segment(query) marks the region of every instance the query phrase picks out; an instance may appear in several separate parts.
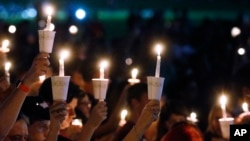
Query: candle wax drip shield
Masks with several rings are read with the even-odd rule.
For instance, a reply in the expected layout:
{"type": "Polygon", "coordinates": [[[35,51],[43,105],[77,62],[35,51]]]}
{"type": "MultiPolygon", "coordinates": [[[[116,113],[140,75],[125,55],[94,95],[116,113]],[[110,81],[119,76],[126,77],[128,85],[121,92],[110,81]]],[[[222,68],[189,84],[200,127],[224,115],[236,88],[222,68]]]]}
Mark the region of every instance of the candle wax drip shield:
{"type": "Polygon", "coordinates": [[[52,53],[53,46],[55,34],[56,32],[54,31],[40,30],[38,31],[39,37],[39,51],[42,52],[52,53]]]}
{"type": "Polygon", "coordinates": [[[67,97],[68,89],[70,78],[70,76],[52,76],[51,79],[52,88],[53,100],[56,101],[66,101],[67,97]]]}
{"type": "Polygon", "coordinates": [[[165,78],[161,77],[157,77],[149,76],[147,77],[148,91],[148,99],[153,100],[160,100],[161,98],[163,87],[165,78]]]}
{"type": "Polygon", "coordinates": [[[109,79],[92,79],[94,92],[94,95],[96,99],[103,100],[106,98],[106,94],[108,87],[109,79]]]}
{"type": "Polygon", "coordinates": [[[230,117],[226,117],[228,118],[221,118],[219,119],[219,123],[221,128],[222,136],[227,139],[229,139],[230,135],[230,125],[234,124],[234,118],[230,117]]]}

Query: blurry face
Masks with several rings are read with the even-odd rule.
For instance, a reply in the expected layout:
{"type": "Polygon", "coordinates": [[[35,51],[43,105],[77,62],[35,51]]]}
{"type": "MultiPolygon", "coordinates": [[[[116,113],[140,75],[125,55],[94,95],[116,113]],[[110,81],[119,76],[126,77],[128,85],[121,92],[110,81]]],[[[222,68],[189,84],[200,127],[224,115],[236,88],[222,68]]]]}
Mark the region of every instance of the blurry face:
{"type": "Polygon", "coordinates": [[[85,96],[85,97],[80,100],[82,101],[80,101],[78,106],[77,107],[88,119],[90,114],[91,103],[88,97],[89,96],[85,96]]]}
{"type": "Polygon", "coordinates": [[[75,109],[77,105],[77,101],[79,101],[75,98],[73,98],[73,100],[69,103],[67,105],[67,114],[64,121],[63,121],[61,125],[61,129],[65,129],[69,127],[74,117],[76,117],[75,109]]]}
{"type": "Polygon", "coordinates": [[[17,121],[16,122],[5,139],[3,140],[6,141],[27,141],[28,135],[28,130],[27,123],[23,120],[22,119],[17,121]]]}
{"type": "Polygon", "coordinates": [[[221,135],[221,131],[219,121],[218,122],[219,118],[223,117],[222,116],[222,112],[220,110],[216,110],[218,111],[215,111],[213,118],[211,122],[212,126],[212,130],[218,135],[221,135]]]}
{"type": "Polygon", "coordinates": [[[50,124],[49,120],[45,120],[41,121],[37,121],[35,122],[31,125],[30,125],[28,129],[29,131],[28,141],[43,141],[45,140],[49,130],[49,124],[50,124]]]}
{"type": "Polygon", "coordinates": [[[165,125],[167,129],[171,129],[173,125],[179,122],[187,120],[185,119],[187,118],[181,115],[176,114],[172,114],[169,118],[165,123],[165,125]]]}

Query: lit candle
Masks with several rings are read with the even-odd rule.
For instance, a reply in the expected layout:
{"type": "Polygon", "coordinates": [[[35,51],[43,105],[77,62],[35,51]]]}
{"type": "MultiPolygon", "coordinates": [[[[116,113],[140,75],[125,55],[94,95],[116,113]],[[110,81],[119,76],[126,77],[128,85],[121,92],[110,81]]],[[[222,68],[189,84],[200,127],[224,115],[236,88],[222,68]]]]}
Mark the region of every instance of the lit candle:
{"type": "Polygon", "coordinates": [[[51,17],[53,10],[54,9],[50,6],[49,5],[46,9],[48,15],[47,20],[46,26],[45,30],[51,30],[51,17]]]}
{"type": "Polygon", "coordinates": [[[72,125],[78,126],[82,127],[82,120],[80,119],[73,119],[72,121],[72,125]]]}
{"type": "Polygon", "coordinates": [[[132,69],[131,74],[132,78],[135,79],[136,79],[138,73],[138,69],[137,68],[133,68],[135,69],[132,69]]]}
{"type": "Polygon", "coordinates": [[[131,74],[131,78],[129,79],[128,80],[129,83],[133,85],[133,84],[141,82],[140,81],[140,80],[136,78],[138,74],[138,70],[139,69],[136,68],[132,69],[131,74]]]}
{"type": "Polygon", "coordinates": [[[222,111],[223,118],[226,118],[227,116],[226,109],[227,97],[224,95],[223,94],[220,98],[220,102],[222,111]]]}
{"type": "Polygon", "coordinates": [[[9,48],[8,47],[10,43],[10,41],[6,39],[2,41],[2,44],[1,51],[5,53],[8,52],[9,52],[9,48]]]}
{"type": "Polygon", "coordinates": [[[6,62],[5,65],[5,73],[7,76],[7,81],[10,82],[10,75],[9,71],[11,66],[11,63],[10,62],[6,62]]]}
{"type": "Polygon", "coordinates": [[[155,73],[155,77],[159,77],[160,75],[160,70],[161,56],[160,56],[162,49],[162,44],[156,44],[155,47],[155,49],[157,53],[157,60],[155,73]]]}
{"type": "Polygon", "coordinates": [[[120,118],[121,117],[119,124],[119,126],[124,126],[122,125],[126,124],[126,120],[125,119],[128,113],[129,112],[125,109],[124,108],[121,112],[120,118]]]}
{"type": "Polygon", "coordinates": [[[59,65],[59,76],[64,76],[64,59],[68,57],[69,56],[69,52],[65,50],[63,50],[63,52],[62,50],[60,54],[59,65]]]}
{"type": "Polygon", "coordinates": [[[245,101],[242,105],[242,108],[244,112],[248,112],[249,111],[248,106],[248,105],[245,101]]]}
{"type": "Polygon", "coordinates": [[[187,117],[187,121],[188,120],[194,123],[198,122],[197,115],[195,112],[191,112],[189,117],[187,117]]]}
{"type": "Polygon", "coordinates": [[[108,65],[108,61],[104,60],[100,62],[100,79],[104,79],[104,70],[108,65]]]}

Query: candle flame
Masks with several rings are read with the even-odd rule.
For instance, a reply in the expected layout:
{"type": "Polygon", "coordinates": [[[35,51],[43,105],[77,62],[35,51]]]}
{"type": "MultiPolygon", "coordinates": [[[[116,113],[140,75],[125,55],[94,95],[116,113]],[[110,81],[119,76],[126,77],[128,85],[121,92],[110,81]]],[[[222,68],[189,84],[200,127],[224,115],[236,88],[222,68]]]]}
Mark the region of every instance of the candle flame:
{"type": "Polygon", "coordinates": [[[132,77],[132,78],[136,79],[138,72],[138,70],[139,69],[136,68],[132,69],[131,73],[132,77]]]}
{"type": "Polygon", "coordinates": [[[107,67],[108,65],[108,61],[106,60],[102,60],[99,65],[100,65],[100,68],[104,68],[103,69],[107,67]]]}
{"type": "Polygon", "coordinates": [[[121,119],[123,119],[123,121],[126,117],[128,113],[129,112],[125,109],[124,108],[121,112],[121,119]]]}
{"type": "Polygon", "coordinates": [[[227,101],[227,97],[224,95],[223,94],[220,98],[220,104],[222,105],[226,105],[227,101]]]}
{"type": "Polygon", "coordinates": [[[10,62],[6,62],[5,65],[5,71],[9,72],[8,71],[10,70],[11,64],[10,62]]]}
{"type": "Polygon", "coordinates": [[[163,45],[159,43],[158,42],[155,46],[155,51],[156,51],[158,55],[160,55],[163,48],[163,45]]]}
{"type": "Polygon", "coordinates": [[[46,8],[46,14],[47,12],[48,16],[51,16],[52,15],[54,10],[53,11],[53,7],[50,5],[49,4],[46,8]]]}
{"type": "Polygon", "coordinates": [[[248,112],[249,111],[248,106],[248,105],[245,101],[242,105],[242,108],[244,112],[248,112]]]}
{"type": "Polygon", "coordinates": [[[69,53],[70,54],[68,50],[62,50],[60,53],[60,59],[64,59],[63,60],[69,57],[69,53]]]}
{"type": "Polygon", "coordinates": [[[72,125],[81,126],[82,126],[82,122],[81,119],[73,119],[72,121],[72,125]]]}
{"type": "Polygon", "coordinates": [[[190,115],[191,119],[196,119],[197,118],[197,114],[195,112],[191,112],[190,115]]]}
{"type": "Polygon", "coordinates": [[[10,42],[8,39],[6,39],[2,41],[2,48],[7,48],[9,46],[10,42]]]}

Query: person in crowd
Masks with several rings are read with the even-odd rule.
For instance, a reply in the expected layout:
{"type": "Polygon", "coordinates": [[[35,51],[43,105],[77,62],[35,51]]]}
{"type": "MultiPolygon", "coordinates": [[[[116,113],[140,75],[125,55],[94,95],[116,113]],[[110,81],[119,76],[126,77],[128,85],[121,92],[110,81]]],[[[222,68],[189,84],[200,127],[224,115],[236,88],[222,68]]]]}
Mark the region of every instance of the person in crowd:
{"type": "Polygon", "coordinates": [[[129,132],[133,127],[137,121],[140,116],[141,113],[146,104],[149,102],[148,97],[147,88],[147,84],[145,83],[138,83],[131,86],[127,89],[127,103],[129,107],[130,112],[130,116],[129,116],[127,121],[125,125],[119,128],[117,132],[114,136],[114,141],[119,141],[123,139],[129,132]]]}
{"type": "Polygon", "coordinates": [[[156,140],[160,140],[164,134],[165,134],[171,129],[173,125],[179,122],[186,121],[186,117],[188,116],[188,113],[186,108],[182,101],[175,100],[169,100],[162,106],[160,114],[159,121],[157,127],[157,135],[156,140]]]}
{"type": "Polygon", "coordinates": [[[183,122],[179,122],[173,125],[173,127],[162,137],[161,141],[204,141],[203,135],[199,128],[195,125],[184,121],[183,122]]]}
{"type": "Polygon", "coordinates": [[[21,113],[19,113],[15,123],[14,124],[8,134],[3,140],[6,141],[27,141],[28,135],[28,120],[26,116],[21,113]]]}
{"type": "Polygon", "coordinates": [[[132,127],[128,133],[124,138],[123,141],[139,141],[143,139],[143,135],[148,128],[151,124],[153,121],[157,120],[159,112],[160,112],[160,102],[157,100],[152,100],[148,102],[143,109],[137,121],[133,127],[132,127]]]}
{"type": "Polygon", "coordinates": [[[16,87],[8,96],[4,101],[0,103],[0,118],[1,116],[0,125],[0,141],[4,139],[8,133],[15,122],[22,105],[29,91],[29,87],[35,82],[37,81],[39,76],[42,75],[46,74],[47,71],[50,64],[49,59],[48,61],[49,55],[48,53],[39,53],[34,59],[32,65],[25,75],[21,78],[19,79],[22,81],[18,81],[18,85],[16,85],[16,87]]]}
{"type": "MultiPolygon", "coordinates": [[[[79,96],[85,94],[78,86],[71,82],[70,81],[67,95],[66,106],[66,114],[65,119],[60,122],[53,121],[60,124],[60,128],[54,131],[54,132],[58,132],[60,130],[58,138],[58,140],[63,141],[63,140],[68,141],[72,140],[81,141],[90,140],[95,130],[107,116],[107,111],[106,102],[98,102],[98,104],[94,106],[93,110],[91,112],[89,119],[86,123],[84,127],[76,138],[72,139],[71,136],[68,131],[70,128],[72,120],[74,119],[76,115],[75,113],[75,109],[77,105],[78,99],[79,96]]],[[[39,92],[39,96],[43,97],[44,99],[50,103],[54,103],[52,93],[51,78],[47,78],[43,83],[40,88],[39,92]]]]}
{"type": "Polygon", "coordinates": [[[232,76],[231,89],[232,93],[234,96],[235,101],[234,102],[234,108],[232,112],[233,116],[237,117],[238,116],[243,112],[243,110],[241,106],[243,102],[247,102],[249,106],[250,102],[250,73],[249,75],[250,67],[250,62],[246,62],[238,67],[235,71],[232,76]]]}
{"type": "Polygon", "coordinates": [[[91,108],[94,102],[92,101],[94,101],[94,97],[90,94],[87,93],[84,95],[79,96],[77,106],[75,109],[76,115],[77,118],[81,119],[83,124],[85,124],[89,118],[90,114],[91,108]]]}
{"type": "MultiPolygon", "coordinates": [[[[222,111],[220,106],[218,105],[214,105],[210,110],[208,117],[208,123],[207,128],[204,134],[204,137],[205,141],[223,141],[225,140],[222,136],[221,128],[218,120],[221,118],[222,118],[222,111]]],[[[227,116],[229,117],[233,116],[232,115],[228,109],[227,110],[227,116]]]]}

